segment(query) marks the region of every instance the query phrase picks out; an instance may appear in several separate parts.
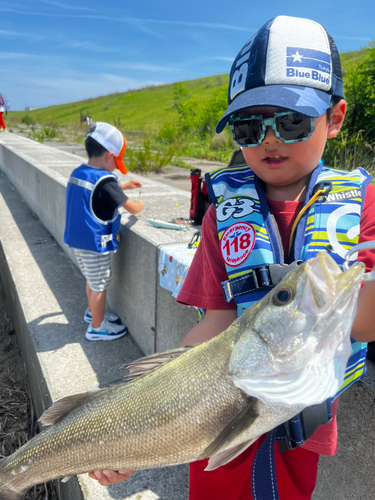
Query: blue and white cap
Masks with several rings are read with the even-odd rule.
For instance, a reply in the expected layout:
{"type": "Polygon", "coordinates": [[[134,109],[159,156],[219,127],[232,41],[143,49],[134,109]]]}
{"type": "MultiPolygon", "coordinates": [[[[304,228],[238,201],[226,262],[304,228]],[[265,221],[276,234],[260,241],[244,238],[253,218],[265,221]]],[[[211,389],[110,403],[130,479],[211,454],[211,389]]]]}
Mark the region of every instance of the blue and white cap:
{"type": "Polygon", "coordinates": [[[312,20],[285,16],[278,16],[265,23],[247,42],[236,57],[231,69],[228,90],[228,108],[216,126],[216,132],[220,133],[224,128],[230,116],[250,107],[261,106],[269,106],[280,107],[300,112],[311,117],[319,117],[331,104],[332,96],[344,98],[344,94],[340,59],[337,47],[333,39],[321,25],[312,20]]]}

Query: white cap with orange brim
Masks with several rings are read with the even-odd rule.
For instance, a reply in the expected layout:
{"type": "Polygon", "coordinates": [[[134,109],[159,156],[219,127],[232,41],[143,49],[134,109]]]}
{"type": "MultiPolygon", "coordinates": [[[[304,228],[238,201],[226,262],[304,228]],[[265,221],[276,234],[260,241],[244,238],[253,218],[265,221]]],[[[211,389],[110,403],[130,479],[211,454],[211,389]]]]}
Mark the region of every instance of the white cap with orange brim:
{"type": "Polygon", "coordinates": [[[119,169],[121,173],[126,174],[127,170],[124,162],[124,158],[126,146],[126,140],[122,133],[115,127],[105,122],[95,122],[89,130],[87,136],[91,137],[100,144],[107,150],[115,155],[115,160],[117,168],[119,169]]]}

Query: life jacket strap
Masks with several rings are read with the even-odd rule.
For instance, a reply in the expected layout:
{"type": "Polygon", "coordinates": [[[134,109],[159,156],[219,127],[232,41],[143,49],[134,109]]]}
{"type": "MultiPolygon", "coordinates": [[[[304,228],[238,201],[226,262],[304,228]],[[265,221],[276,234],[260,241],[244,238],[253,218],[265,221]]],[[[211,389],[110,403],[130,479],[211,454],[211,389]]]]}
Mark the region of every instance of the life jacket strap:
{"type": "Polygon", "coordinates": [[[266,500],[266,499],[279,500],[279,495],[276,474],[276,469],[274,448],[276,437],[276,429],[275,429],[269,433],[255,454],[251,472],[251,491],[253,499],[266,500]]]}
{"type": "Polygon", "coordinates": [[[280,441],[279,452],[282,452],[288,449],[291,450],[301,445],[313,434],[320,424],[325,424],[330,422],[332,418],[331,399],[320,404],[312,406],[305,409],[298,415],[286,423],[281,425],[269,432],[266,438],[256,452],[253,463],[251,473],[251,488],[253,499],[267,499],[279,500],[279,496],[276,473],[275,448],[275,441],[280,441]]]}
{"type": "Polygon", "coordinates": [[[292,269],[303,262],[302,260],[292,262],[291,264],[271,264],[255,267],[247,273],[227,280],[221,283],[222,288],[226,302],[229,302],[236,297],[246,295],[256,290],[265,290],[270,289],[277,285],[292,269]]]}
{"type": "Polygon", "coordinates": [[[320,425],[326,424],[332,421],[332,408],[331,399],[329,399],[320,404],[314,405],[307,407],[300,413],[290,420],[281,425],[276,428],[276,440],[280,441],[279,451],[291,450],[299,446],[303,445],[305,441],[311,437],[320,425]]]}

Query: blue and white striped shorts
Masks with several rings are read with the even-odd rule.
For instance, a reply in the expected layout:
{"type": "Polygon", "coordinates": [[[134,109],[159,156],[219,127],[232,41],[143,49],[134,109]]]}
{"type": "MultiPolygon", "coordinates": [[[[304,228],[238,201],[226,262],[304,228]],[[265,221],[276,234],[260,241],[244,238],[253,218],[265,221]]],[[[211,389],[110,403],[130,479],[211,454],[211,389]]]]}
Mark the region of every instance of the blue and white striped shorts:
{"type": "Polygon", "coordinates": [[[111,254],[101,254],[83,250],[75,249],[75,252],[78,263],[82,273],[86,279],[90,289],[96,292],[100,292],[106,290],[110,285],[112,276],[111,267],[111,254]]]}

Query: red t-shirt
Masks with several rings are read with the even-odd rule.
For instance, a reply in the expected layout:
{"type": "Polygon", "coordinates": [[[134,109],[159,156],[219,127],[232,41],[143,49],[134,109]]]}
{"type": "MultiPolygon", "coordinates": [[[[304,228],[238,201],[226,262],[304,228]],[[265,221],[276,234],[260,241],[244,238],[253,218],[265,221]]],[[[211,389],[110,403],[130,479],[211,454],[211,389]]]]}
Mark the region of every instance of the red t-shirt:
{"type": "MultiPolygon", "coordinates": [[[[217,231],[215,207],[211,205],[203,220],[202,227],[202,239],[189,270],[187,277],[177,299],[181,303],[211,310],[236,309],[236,305],[233,301],[225,302],[221,286],[221,282],[228,279],[223,259],[221,255],[217,231]]],[[[291,467],[291,480],[285,488],[295,487],[301,492],[292,498],[310,498],[309,493],[302,493],[304,481],[310,476],[313,491],[316,478],[317,463],[316,454],[329,455],[335,454],[337,450],[337,429],[336,414],[338,399],[333,405],[334,418],[330,424],[320,426],[310,439],[301,447],[291,452],[293,457],[290,463],[294,463],[296,468],[291,467]],[[311,469],[307,475],[307,463],[311,463],[311,469]],[[305,463],[299,458],[303,456],[305,463]]],[[[233,467],[250,471],[255,452],[252,448],[258,446],[257,442],[236,459],[236,464],[230,463],[218,469],[217,475],[212,473],[203,473],[205,462],[198,462],[191,464],[190,475],[190,500],[231,498],[236,499],[251,498],[240,489],[240,481],[236,480],[231,482],[232,493],[230,497],[220,496],[210,496],[215,487],[213,483],[217,484],[219,489],[224,488],[226,483],[223,477],[233,477],[233,467]],[[211,474],[209,482],[206,474],[211,474]],[[236,493],[233,489],[239,489],[236,493]]],[[[274,216],[278,225],[284,249],[286,256],[292,225],[297,215],[302,207],[301,203],[292,201],[280,202],[268,199],[270,209],[274,216]]],[[[366,192],[363,210],[360,221],[360,232],[359,243],[366,241],[375,240],[375,186],[370,184],[366,192]]],[[[375,264],[375,251],[360,251],[358,260],[365,263],[367,271],[371,271],[375,264]]],[[[288,463],[287,452],[277,455],[278,467],[281,471],[288,463]]],[[[278,475],[279,492],[284,489],[278,475]]],[[[284,478],[290,476],[283,474],[284,478]]]]}

